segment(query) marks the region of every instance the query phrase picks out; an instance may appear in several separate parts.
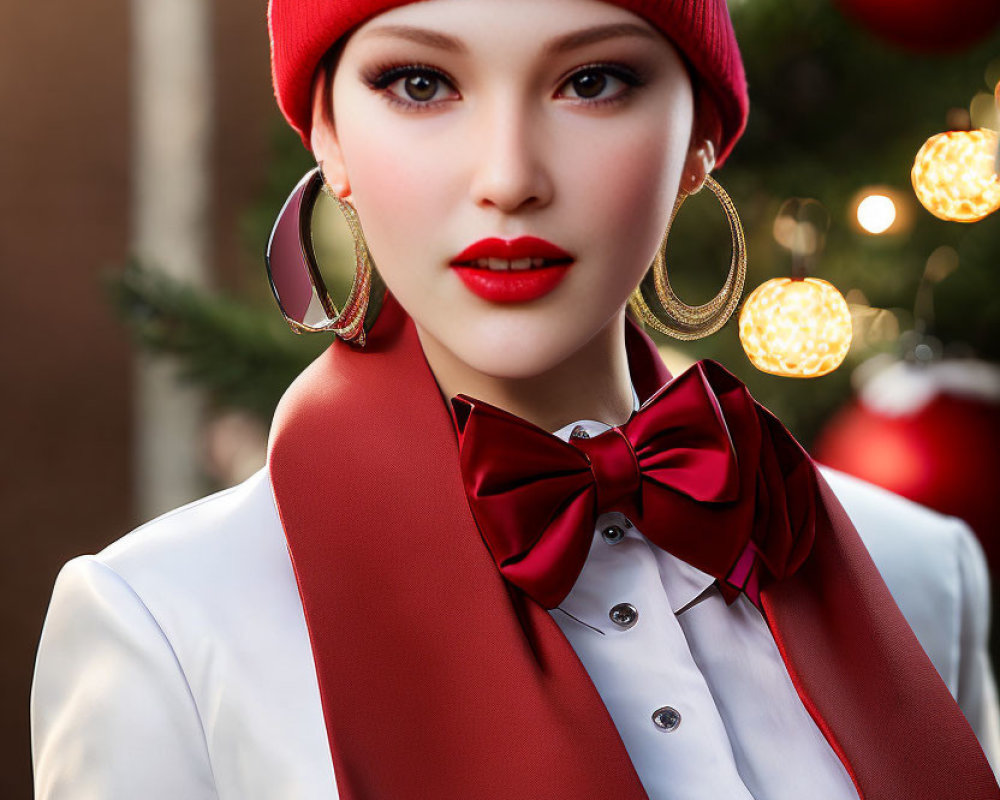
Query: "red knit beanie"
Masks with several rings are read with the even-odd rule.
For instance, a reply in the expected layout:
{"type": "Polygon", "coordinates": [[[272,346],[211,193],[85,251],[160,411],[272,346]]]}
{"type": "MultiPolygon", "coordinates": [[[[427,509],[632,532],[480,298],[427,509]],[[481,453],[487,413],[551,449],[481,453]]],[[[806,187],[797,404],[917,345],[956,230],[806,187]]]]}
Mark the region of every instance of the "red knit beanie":
{"type": "MultiPolygon", "coordinates": [[[[717,167],[724,162],[745,128],[749,105],[744,69],[725,0],[612,0],[616,4],[643,17],[667,36],[687,60],[694,72],[699,115],[708,113],[717,133],[717,167]]],[[[415,0],[269,0],[268,16],[273,84],[279,107],[287,120],[300,135],[307,148],[311,148],[312,81],[317,67],[328,49],[347,32],[378,13],[415,0]]]]}

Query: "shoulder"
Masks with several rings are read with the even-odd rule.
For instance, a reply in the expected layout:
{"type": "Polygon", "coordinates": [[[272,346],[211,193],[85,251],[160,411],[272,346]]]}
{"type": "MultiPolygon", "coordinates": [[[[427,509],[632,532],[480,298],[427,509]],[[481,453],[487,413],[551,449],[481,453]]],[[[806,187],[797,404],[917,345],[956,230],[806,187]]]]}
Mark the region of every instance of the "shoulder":
{"type": "Polygon", "coordinates": [[[982,548],[971,529],[962,519],[937,512],[856,477],[821,465],[820,471],[847,512],[898,605],[945,681],[954,689],[961,665],[962,651],[961,642],[972,628],[986,633],[989,615],[989,578],[982,548]]]}
{"type": "Polygon", "coordinates": [[[213,550],[231,548],[237,541],[261,543],[261,532],[270,523],[279,524],[267,470],[262,468],[240,484],[204,497],[165,513],[129,532],[97,553],[94,557],[119,571],[140,576],[151,559],[168,559],[168,564],[179,558],[190,555],[193,549],[204,555],[206,548],[213,550]]]}
{"type": "Polygon", "coordinates": [[[263,468],[242,483],[172,510],[131,531],[92,557],[122,578],[145,599],[154,600],[160,591],[182,592],[192,594],[236,588],[233,582],[260,581],[272,577],[289,560],[267,470],[263,468]]]}
{"type": "Polygon", "coordinates": [[[242,628],[233,624],[250,610],[269,604],[287,617],[302,616],[295,580],[267,470],[263,468],[242,483],[172,510],[129,532],[94,555],[81,555],[67,562],[60,571],[53,590],[53,603],[66,607],[108,599],[105,608],[122,609],[127,598],[151,618],[180,654],[189,645],[197,651],[199,636],[242,628]]]}
{"type": "Polygon", "coordinates": [[[273,617],[273,625],[299,627],[302,613],[295,579],[266,467],[238,485],[177,508],[129,532],[93,556],[81,556],[67,563],[60,574],[53,594],[119,582],[156,622],[183,662],[186,655],[203,652],[203,638],[212,637],[215,646],[221,646],[238,631],[260,637],[268,630],[267,619],[273,617]],[[254,615],[258,628],[252,634],[244,620],[254,615]]]}
{"type": "Polygon", "coordinates": [[[927,573],[942,575],[941,557],[970,566],[985,565],[981,547],[967,523],[957,517],[946,515],[914,502],[876,485],[821,464],[820,471],[847,512],[885,579],[904,580],[906,575],[917,575],[922,581],[927,579],[927,573]]]}
{"type": "Polygon", "coordinates": [[[32,743],[39,797],[62,798],[59,787],[90,784],[101,797],[215,797],[217,792],[240,797],[289,796],[336,796],[313,660],[293,569],[265,468],[237,486],[176,509],[128,533],[98,553],[67,561],[57,577],[37,652],[31,700],[32,743]]]}
{"type": "Polygon", "coordinates": [[[62,621],[71,626],[89,615],[104,622],[119,617],[125,630],[136,630],[140,620],[146,620],[169,645],[170,655],[189,676],[208,675],[201,668],[210,662],[217,667],[240,668],[241,654],[301,650],[307,635],[294,572],[265,467],[239,485],[182,506],[131,531],[96,554],[79,556],[66,563],[56,579],[46,623],[50,640],[62,621]]]}
{"type": "Polygon", "coordinates": [[[235,642],[250,626],[234,626],[226,633],[224,620],[249,596],[249,584],[237,574],[247,569],[259,571],[273,543],[266,476],[259,473],[245,483],[170,512],[130,532],[95,555],[83,555],[66,562],[56,579],[37,650],[30,700],[32,748],[37,797],[55,800],[87,785],[94,796],[165,798],[170,797],[213,798],[216,792],[210,754],[211,726],[219,716],[221,694],[215,684],[232,684],[235,642]],[[234,593],[233,580],[243,584],[234,593]]]}

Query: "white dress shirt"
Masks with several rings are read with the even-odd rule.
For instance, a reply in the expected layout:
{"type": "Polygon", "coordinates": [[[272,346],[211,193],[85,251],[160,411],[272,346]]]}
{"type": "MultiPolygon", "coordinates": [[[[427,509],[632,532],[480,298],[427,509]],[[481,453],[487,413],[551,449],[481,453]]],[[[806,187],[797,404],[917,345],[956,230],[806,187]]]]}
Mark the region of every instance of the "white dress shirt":
{"type": "MultiPolygon", "coordinates": [[[[588,558],[571,591],[559,607],[550,611],[588,672],[618,730],[645,789],[651,800],[803,800],[857,800],[858,796],[847,771],[799,699],[763,616],[744,593],[729,607],[712,577],[651,543],[623,514],[609,513],[598,518],[588,558]]],[[[610,427],[600,422],[584,421],[565,426],[555,434],[566,441],[570,434],[596,436],[610,427]]]]}
{"type": "MultiPolygon", "coordinates": [[[[40,641],[31,693],[32,750],[37,800],[336,800],[338,793],[302,605],[266,468],[241,484],[171,512],[131,532],[98,553],[69,560],[58,576],[40,641]]],[[[814,798],[828,800],[854,796],[850,782],[798,701],[768,632],[755,608],[742,598],[729,608],[704,575],[659,551],[632,528],[618,545],[604,542],[600,520],[588,562],[562,609],[551,612],[595,681],[650,797],[661,799],[814,798]],[[638,610],[637,624],[625,629],[609,620],[608,610],[625,601],[638,610]],[[650,714],[667,705],[676,710],[680,721],[673,730],[657,727],[650,714]]],[[[986,648],[990,590],[983,555],[968,526],[833,470],[823,472],[850,515],[912,627],[994,761],[1000,751],[996,694],[986,648]]],[[[658,719],[669,726],[675,718],[665,711],[658,719]]]]}

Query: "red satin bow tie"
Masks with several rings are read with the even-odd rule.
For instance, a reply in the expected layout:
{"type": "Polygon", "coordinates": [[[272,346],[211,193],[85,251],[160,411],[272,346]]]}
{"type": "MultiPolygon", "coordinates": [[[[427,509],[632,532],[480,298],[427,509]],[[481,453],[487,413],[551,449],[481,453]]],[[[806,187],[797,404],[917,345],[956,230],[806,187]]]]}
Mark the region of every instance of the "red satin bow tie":
{"type": "Polygon", "coordinates": [[[743,383],[714,360],[702,360],[658,390],[627,423],[591,438],[572,438],[569,443],[505,411],[461,394],[452,400],[459,437],[462,474],[471,509],[492,556],[505,578],[547,608],[556,608],[568,594],[586,561],[598,515],[612,511],[622,512],[656,545],[716,578],[728,603],[742,591],[759,607],[760,579],[779,579],[795,571],[807,557],[814,539],[817,489],[810,457],[777,419],[753,399],[743,383]]]}

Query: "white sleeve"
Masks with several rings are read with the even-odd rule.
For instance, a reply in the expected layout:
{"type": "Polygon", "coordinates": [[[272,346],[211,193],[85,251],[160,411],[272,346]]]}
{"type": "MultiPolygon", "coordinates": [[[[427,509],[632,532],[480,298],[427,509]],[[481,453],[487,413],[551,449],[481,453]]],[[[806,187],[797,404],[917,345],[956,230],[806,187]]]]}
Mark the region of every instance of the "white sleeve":
{"type": "Polygon", "coordinates": [[[961,598],[959,640],[959,672],[957,701],[975,732],[996,774],[1000,775],[1000,711],[998,707],[997,691],[988,649],[990,618],[990,583],[985,558],[980,544],[968,524],[956,519],[957,552],[961,587],[961,598]]]}
{"type": "Polygon", "coordinates": [[[171,644],[146,606],[124,579],[94,556],[81,556],[66,563],[57,577],[39,645],[30,700],[33,763],[36,800],[213,800],[217,797],[203,729],[191,691],[171,644]]]}

